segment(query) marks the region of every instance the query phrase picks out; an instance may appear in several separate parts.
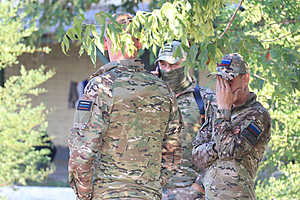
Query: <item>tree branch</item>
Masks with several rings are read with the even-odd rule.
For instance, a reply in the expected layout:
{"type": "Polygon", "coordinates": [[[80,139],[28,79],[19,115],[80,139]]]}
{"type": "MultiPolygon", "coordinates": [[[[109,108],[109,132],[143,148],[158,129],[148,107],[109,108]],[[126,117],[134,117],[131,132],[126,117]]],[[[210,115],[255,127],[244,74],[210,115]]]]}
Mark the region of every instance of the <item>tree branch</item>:
{"type": "Polygon", "coordinates": [[[280,25],[284,24],[285,25],[290,24],[294,24],[298,22],[300,22],[300,20],[294,19],[290,20],[284,20],[280,22],[276,22],[269,24],[265,25],[268,26],[269,26],[277,24],[282,24],[280,25]]]}
{"type": "Polygon", "coordinates": [[[297,34],[299,34],[300,32],[293,32],[286,34],[280,37],[273,39],[265,40],[260,41],[262,42],[271,42],[279,40],[286,37],[290,35],[297,34]]]}
{"type": "Polygon", "coordinates": [[[237,13],[242,4],[243,0],[240,0],[240,1],[234,13],[230,19],[230,20],[227,25],[224,31],[219,37],[219,39],[223,37],[227,32],[230,28],[234,19],[235,19],[237,13]]]}

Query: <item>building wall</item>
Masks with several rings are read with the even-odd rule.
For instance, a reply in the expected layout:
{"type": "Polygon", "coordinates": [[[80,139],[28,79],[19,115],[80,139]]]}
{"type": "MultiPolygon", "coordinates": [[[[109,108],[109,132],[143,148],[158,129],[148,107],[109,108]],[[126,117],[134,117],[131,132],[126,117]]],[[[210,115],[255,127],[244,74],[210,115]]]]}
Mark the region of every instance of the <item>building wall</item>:
{"type": "MultiPolygon", "coordinates": [[[[5,70],[5,79],[12,75],[20,74],[19,73],[21,63],[27,69],[37,68],[41,65],[45,65],[49,69],[55,70],[56,74],[50,79],[40,86],[41,87],[46,89],[48,92],[37,97],[33,97],[33,105],[36,105],[43,101],[50,111],[48,118],[48,134],[53,137],[54,144],[60,146],[67,146],[66,140],[71,128],[75,109],[68,108],[68,98],[71,81],[81,81],[88,77],[93,72],[97,69],[91,62],[88,56],[79,56],[78,52],[79,48],[73,45],[68,53],[68,56],[63,54],[59,44],[56,44],[49,47],[53,50],[48,54],[43,54],[39,53],[35,54],[27,54],[23,55],[19,58],[20,64],[13,67],[7,68],[5,70]]],[[[102,65],[99,61],[96,66],[100,66],[102,65]]]]}

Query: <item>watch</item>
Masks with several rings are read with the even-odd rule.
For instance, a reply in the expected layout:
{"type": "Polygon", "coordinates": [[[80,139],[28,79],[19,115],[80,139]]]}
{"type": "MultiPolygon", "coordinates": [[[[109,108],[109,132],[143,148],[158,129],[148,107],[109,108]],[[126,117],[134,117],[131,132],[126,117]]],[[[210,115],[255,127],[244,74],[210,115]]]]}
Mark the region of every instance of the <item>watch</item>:
{"type": "Polygon", "coordinates": [[[218,119],[222,118],[221,119],[227,120],[225,121],[230,121],[231,117],[231,110],[227,109],[218,109],[217,111],[216,118],[218,119]]]}

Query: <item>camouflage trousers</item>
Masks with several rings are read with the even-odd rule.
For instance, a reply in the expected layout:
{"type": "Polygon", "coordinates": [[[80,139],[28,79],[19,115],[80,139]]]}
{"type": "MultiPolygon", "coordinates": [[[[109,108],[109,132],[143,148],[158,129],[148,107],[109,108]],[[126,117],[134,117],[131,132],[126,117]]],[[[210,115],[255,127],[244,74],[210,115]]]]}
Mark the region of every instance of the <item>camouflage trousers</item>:
{"type": "Polygon", "coordinates": [[[162,200],[204,200],[205,198],[205,196],[201,193],[195,190],[190,186],[182,188],[173,188],[175,189],[165,188],[163,189],[162,198],[162,200]]]}

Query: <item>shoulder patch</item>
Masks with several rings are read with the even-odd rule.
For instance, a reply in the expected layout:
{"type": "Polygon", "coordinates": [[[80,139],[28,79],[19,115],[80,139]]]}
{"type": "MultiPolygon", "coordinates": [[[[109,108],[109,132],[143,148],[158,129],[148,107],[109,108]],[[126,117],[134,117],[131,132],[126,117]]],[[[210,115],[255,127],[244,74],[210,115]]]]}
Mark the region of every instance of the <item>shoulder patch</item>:
{"type": "Polygon", "coordinates": [[[92,103],[94,102],[85,100],[80,100],[78,103],[77,110],[90,111],[91,109],[92,103]]]}
{"type": "Polygon", "coordinates": [[[258,137],[261,133],[262,132],[260,128],[255,124],[257,123],[251,123],[247,128],[251,133],[258,137]]]}
{"type": "Polygon", "coordinates": [[[242,135],[244,137],[249,141],[249,143],[253,145],[253,146],[256,145],[257,142],[262,131],[259,127],[255,122],[253,122],[249,124],[248,127],[243,130],[242,135]]]}

